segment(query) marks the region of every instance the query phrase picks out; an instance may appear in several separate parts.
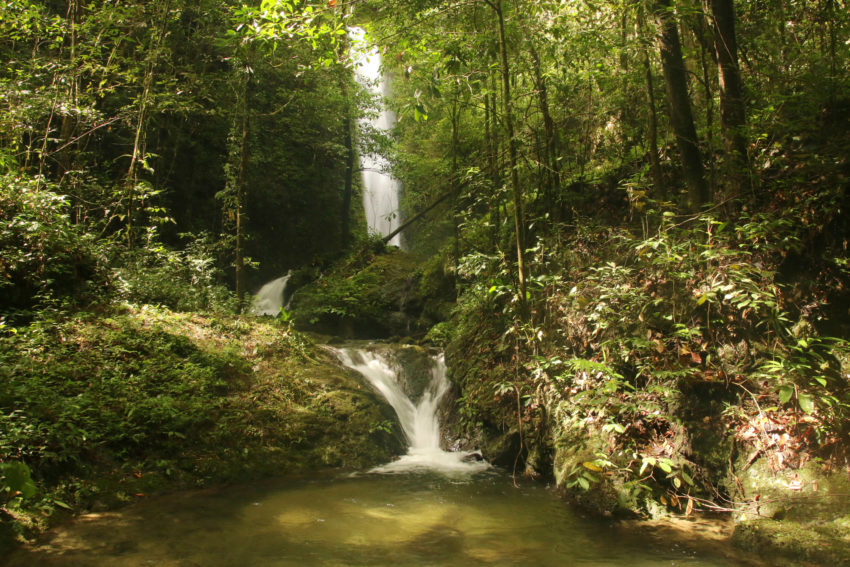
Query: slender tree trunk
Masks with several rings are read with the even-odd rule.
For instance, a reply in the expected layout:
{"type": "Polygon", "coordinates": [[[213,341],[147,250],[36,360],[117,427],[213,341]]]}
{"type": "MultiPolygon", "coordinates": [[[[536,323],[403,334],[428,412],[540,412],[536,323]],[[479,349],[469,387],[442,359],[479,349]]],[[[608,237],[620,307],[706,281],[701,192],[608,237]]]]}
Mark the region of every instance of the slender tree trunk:
{"type": "MultiPolygon", "coordinates": [[[[79,21],[79,9],[77,0],[68,0],[68,6],[66,16],[69,26],[69,36],[68,40],[70,76],[68,88],[68,96],[71,107],[76,109],[78,102],[78,90],[79,80],[76,67],[77,35],[77,25],[79,21]]],[[[77,124],[72,113],[65,112],[62,117],[59,140],[62,145],[67,147],[59,151],[58,160],[60,168],[59,174],[60,178],[60,184],[65,181],[65,176],[73,169],[72,145],[68,143],[73,137],[77,124]]],[[[71,206],[72,216],[79,216],[74,213],[78,208],[78,201],[76,191],[72,188],[66,192],[71,196],[71,206]]],[[[72,222],[77,221],[73,217],[72,222]]]]}
{"type": "MultiPolygon", "coordinates": [[[[657,104],[655,94],[655,84],[649,50],[646,44],[641,41],[648,110],[647,117],[647,140],[651,174],[656,193],[663,201],[669,199],[669,194],[667,186],[664,182],[659,153],[658,140],[657,104]]],[[[638,37],[644,37],[646,23],[644,8],[639,5],[636,22],[636,33],[638,37]]]]}
{"type": "Polygon", "coordinates": [[[236,209],[235,213],[236,229],[235,268],[235,282],[238,301],[241,307],[244,300],[245,292],[244,234],[244,214],[245,186],[248,162],[249,106],[248,101],[250,77],[246,71],[243,85],[241,107],[241,132],[239,148],[240,155],[238,173],[236,185],[236,209]]]}
{"type": "Polygon", "coordinates": [[[351,212],[351,205],[353,198],[353,180],[355,168],[356,155],[354,150],[353,139],[353,121],[349,114],[344,118],[343,125],[345,131],[343,140],[346,154],[345,163],[345,174],[343,194],[341,209],[341,233],[342,247],[345,248],[350,244],[351,240],[350,220],[351,212]]]}
{"type": "Polygon", "coordinates": [[[688,192],[688,208],[692,211],[696,211],[709,200],[708,187],[705,180],[703,161],[699,147],[687,85],[687,76],[683,58],[677,23],[672,10],[671,0],[657,0],[655,4],[655,13],[661,28],[660,49],[663,70],[668,100],[668,109],[671,125],[674,131],[683,168],[684,177],[688,192]]]}
{"type": "Polygon", "coordinates": [[[702,75],[703,103],[705,114],[705,144],[706,150],[705,163],[708,186],[710,195],[715,195],[716,183],[714,135],[715,109],[711,70],[712,64],[716,63],[711,41],[707,36],[707,30],[704,26],[702,21],[698,21],[694,30],[699,46],[702,75]]]}
{"type": "Polygon", "coordinates": [[[347,70],[343,70],[344,75],[341,79],[342,94],[346,105],[345,114],[343,121],[343,143],[345,150],[345,176],[340,215],[341,237],[341,248],[347,248],[351,241],[351,232],[350,228],[351,206],[353,198],[354,174],[355,170],[356,154],[354,146],[354,131],[355,123],[352,116],[353,111],[349,96],[349,85],[350,77],[345,74],[347,70]]]}
{"type": "Polygon", "coordinates": [[[146,133],[149,112],[148,108],[154,83],[155,65],[162,44],[165,37],[170,9],[170,0],[165,0],[158,24],[159,27],[147,48],[148,52],[142,91],[139,101],[134,142],[125,182],[126,210],[126,235],[128,247],[132,248],[134,243],[133,228],[133,218],[136,212],[137,200],[136,192],[138,179],[137,172],[139,162],[143,160],[146,152],[146,133]]]}
{"type": "Polygon", "coordinates": [[[499,172],[497,153],[499,145],[497,135],[497,107],[495,91],[495,78],[491,73],[490,77],[492,85],[491,92],[485,96],[485,127],[488,175],[493,188],[493,193],[490,203],[490,213],[493,226],[491,237],[494,251],[499,249],[501,218],[500,209],[501,205],[500,190],[502,184],[499,172]]]}
{"type": "Polygon", "coordinates": [[[552,211],[554,207],[555,194],[560,186],[560,166],[558,158],[558,145],[556,128],[550,112],[547,87],[546,81],[542,74],[539,55],[533,45],[530,45],[530,50],[536,87],[538,94],[538,102],[544,126],[544,150],[547,181],[545,185],[544,202],[547,210],[552,211]]]}
{"type": "MultiPolygon", "coordinates": [[[[450,152],[451,154],[451,164],[450,183],[454,186],[458,185],[458,162],[459,140],[459,128],[460,112],[458,102],[459,93],[457,84],[455,86],[451,108],[450,116],[452,131],[450,152]]],[[[454,237],[454,253],[455,273],[458,273],[461,252],[460,209],[460,191],[454,191],[455,196],[452,205],[452,213],[454,237]]]]}
{"type": "Polygon", "coordinates": [[[527,310],[526,297],[526,273],[524,249],[525,243],[524,231],[525,225],[522,190],[519,182],[518,169],[518,152],[513,120],[513,104],[511,95],[510,70],[506,41],[502,0],[486,1],[492,7],[496,14],[498,22],[499,46],[501,65],[504,116],[503,120],[508,140],[508,153],[510,172],[510,177],[514,204],[515,238],[517,254],[517,271],[520,308],[523,313],[527,310]]]}
{"type": "Polygon", "coordinates": [[[745,189],[748,168],[747,143],[744,131],[746,114],[742,83],[738,59],[738,52],[735,29],[735,14],[733,0],[710,0],[713,28],[714,42],[719,72],[721,125],[727,159],[730,163],[730,183],[728,198],[745,189]]]}
{"type": "Polygon", "coordinates": [[[648,149],[651,173],[654,185],[656,190],[664,201],[669,197],[666,185],[664,182],[660,161],[657,133],[657,104],[655,99],[654,86],[654,80],[651,67],[650,57],[648,52],[644,52],[644,59],[643,63],[644,67],[647,92],[647,103],[648,107],[647,124],[648,149]]]}
{"type": "MultiPolygon", "coordinates": [[[[355,167],[357,158],[354,146],[354,131],[355,125],[353,105],[351,95],[351,83],[353,79],[353,72],[344,66],[340,70],[340,87],[345,107],[343,122],[343,143],[345,150],[345,174],[340,216],[341,248],[347,248],[351,242],[351,234],[350,223],[353,194],[355,167]]],[[[345,34],[340,44],[339,59],[344,61],[350,49],[350,42],[345,34]]],[[[348,7],[344,5],[338,7],[342,16],[348,13],[348,7]]]]}

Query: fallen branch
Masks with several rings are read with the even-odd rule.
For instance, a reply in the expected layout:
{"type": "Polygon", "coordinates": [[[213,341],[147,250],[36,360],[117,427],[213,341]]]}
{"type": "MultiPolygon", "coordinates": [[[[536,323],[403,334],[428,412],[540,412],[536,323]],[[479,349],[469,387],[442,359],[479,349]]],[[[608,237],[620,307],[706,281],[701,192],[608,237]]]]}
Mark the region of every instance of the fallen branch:
{"type": "Polygon", "coordinates": [[[466,184],[462,183],[457,187],[443,194],[424,209],[420,211],[408,219],[402,224],[383,238],[383,242],[387,243],[394,237],[412,224],[420,219],[438,205],[449,197],[458,193],[466,184]]]}

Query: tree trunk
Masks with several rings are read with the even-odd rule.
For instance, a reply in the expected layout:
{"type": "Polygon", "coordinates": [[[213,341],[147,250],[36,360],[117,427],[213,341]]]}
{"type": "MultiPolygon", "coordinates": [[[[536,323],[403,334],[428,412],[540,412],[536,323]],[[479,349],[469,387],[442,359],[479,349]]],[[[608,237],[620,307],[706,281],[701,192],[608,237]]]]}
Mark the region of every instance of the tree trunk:
{"type": "Polygon", "coordinates": [[[671,0],[657,0],[655,4],[655,14],[661,28],[660,51],[668,101],[668,112],[682,163],[684,177],[687,189],[687,206],[692,211],[696,211],[709,200],[708,187],[705,180],[703,162],[699,147],[687,85],[687,78],[676,19],[672,11],[671,0]]]}
{"type": "Polygon", "coordinates": [[[745,189],[748,166],[746,137],[744,133],[746,114],[742,83],[738,61],[738,55],[735,28],[735,14],[733,0],[710,0],[714,40],[719,72],[721,126],[727,160],[730,164],[730,194],[726,197],[731,197],[745,189]]]}
{"type": "MultiPolygon", "coordinates": [[[[450,183],[453,185],[458,183],[458,162],[459,140],[459,122],[460,118],[459,99],[459,87],[455,84],[450,114],[452,132],[451,139],[451,160],[450,183]]],[[[461,233],[460,226],[461,222],[460,207],[460,191],[455,191],[455,197],[452,204],[452,214],[454,238],[454,263],[455,273],[458,273],[461,253],[461,233]]]]}
{"type": "Polygon", "coordinates": [[[241,132],[239,150],[240,154],[238,174],[236,186],[236,209],[235,213],[236,227],[235,268],[235,279],[236,293],[240,307],[244,301],[245,291],[244,241],[244,224],[243,213],[245,189],[245,182],[248,164],[248,144],[249,122],[248,88],[250,79],[246,71],[244,80],[241,105],[241,132]]]}
{"type": "Polygon", "coordinates": [[[530,45],[530,51],[533,68],[535,85],[538,92],[538,102],[544,126],[544,141],[546,176],[547,182],[545,183],[544,202],[547,210],[554,211],[554,203],[555,195],[560,185],[560,167],[558,157],[557,132],[549,108],[547,85],[542,74],[539,55],[533,45],[530,45]]]}
{"type": "MultiPolygon", "coordinates": [[[[351,233],[350,224],[356,157],[354,145],[354,135],[355,121],[353,117],[353,105],[350,86],[354,76],[352,70],[344,66],[340,70],[340,87],[345,107],[345,114],[343,120],[343,143],[345,150],[345,176],[340,215],[341,249],[347,248],[351,242],[351,233]]],[[[344,35],[339,48],[339,59],[344,61],[350,49],[350,43],[347,35],[344,35]]],[[[348,6],[339,6],[342,16],[348,12],[348,6]]]]}
{"type": "Polygon", "coordinates": [[[649,55],[649,53],[645,51],[643,60],[645,74],[647,93],[647,103],[649,112],[647,118],[648,145],[649,145],[648,151],[650,164],[650,169],[655,189],[663,200],[667,200],[669,196],[666,185],[663,179],[662,171],[660,162],[657,135],[657,118],[656,103],[654,89],[654,82],[649,55]]]}
{"type": "Polygon", "coordinates": [[[499,46],[503,92],[504,123],[508,141],[508,153],[510,172],[510,177],[514,204],[515,238],[517,254],[517,274],[520,309],[523,313],[527,310],[526,303],[526,271],[524,253],[525,240],[524,235],[524,226],[523,197],[518,175],[518,153],[513,120],[513,107],[510,84],[510,69],[507,51],[503,9],[501,0],[486,1],[494,9],[498,22],[499,46]]]}
{"type": "MultiPolygon", "coordinates": [[[[343,120],[343,142],[345,149],[345,177],[340,216],[341,230],[341,248],[347,248],[351,241],[351,232],[350,228],[351,206],[353,195],[353,190],[356,154],[354,147],[353,136],[354,121],[352,117],[352,110],[350,102],[346,102],[346,114],[343,120]]],[[[344,101],[349,101],[348,88],[348,77],[343,77],[342,81],[344,101]]]]}
{"type": "Polygon", "coordinates": [[[485,129],[488,173],[488,177],[493,187],[492,196],[489,204],[491,220],[493,225],[491,236],[493,249],[498,251],[499,247],[501,220],[500,209],[501,205],[500,198],[501,179],[499,173],[497,155],[499,145],[497,135],[497,117],[495,91],[495,78],[491,73],[490,77],[492,84],[491,93],[485,95],[485,129]]]}

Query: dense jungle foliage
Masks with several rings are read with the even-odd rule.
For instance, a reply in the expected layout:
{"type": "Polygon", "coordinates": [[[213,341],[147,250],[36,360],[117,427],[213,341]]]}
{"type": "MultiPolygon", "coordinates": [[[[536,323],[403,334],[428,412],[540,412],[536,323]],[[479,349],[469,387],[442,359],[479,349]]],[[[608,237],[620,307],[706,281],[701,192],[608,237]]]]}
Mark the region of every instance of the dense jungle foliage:
{"type": "Polygon", "coordinates": [[[456,428],[473,442],[502,436],[505,446],[491,455],[530,475],[552,475],[580,501],[592,494],[600,511],[758,510],[759,489],[746,484],[756,468],[785,484],[779,497],[813,492],[819,482],[802,471],[847,473],[850,428],[850,268],[848,264],[850,155],[850,8],[844,0],[505,0],[199,1],[0,0],[0,308],[0,521],[25,509],[63,507],[69,472],[105,446],[122,463],[138,463],[142,450],[201,435],[210,416],[190,409],[231,390],[245,358],[206,352],[145,327],[146,312],[204,312],[210,327],[244,309],[249,291],[292,268],[300,288],[278,325],[289,341],[305,341],[291,327],[358,336],[405,336],[444,345],[457,389],[456,428]],[[382,254],[381,238],[365,234],[356,156],[377,150],[387,155],[403,185],[404,251],[382,254]],[[355,127],[375,104],[354,80],[348,26],[361,25],[380,48],[394,91],[388,102],[400,119],[390,138],[355,127]],[[148,356],[153,366],[187,365],[179,375],[136,367],[148,356]],[[188,395],[179,416],[169,400],[188,395]]]}

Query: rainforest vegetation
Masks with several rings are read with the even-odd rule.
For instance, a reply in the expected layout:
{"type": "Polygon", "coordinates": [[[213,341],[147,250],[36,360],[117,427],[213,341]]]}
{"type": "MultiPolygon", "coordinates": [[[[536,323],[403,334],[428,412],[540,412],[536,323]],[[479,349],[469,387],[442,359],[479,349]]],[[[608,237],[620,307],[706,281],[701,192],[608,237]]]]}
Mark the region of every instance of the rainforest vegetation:
{"type": "Polygon", "coordinates": [[[391,418],[377,404],[369,411],[356,387],[334,377],[315,333],[444,346],[457,400],[451,410],[450,435],[520,475],[551,477],[577,504],[605,515],[655,515],[729,511],[740,521],[735,538],[744,546],[830,564],[850,561],[847,506],[850,418],[850,8],[844,0],[255,0],[1,0],[0,16],[0,539],[29,538],[62,514],[126,502],[152,491],[325,466],[355,467],[388,458],[394,450],[391,418]],[[387,156],[402,187],[403,250],[388,246],[364,224],[358,156],[377,152],[387,156]],[[390,136],[356,126],[376,103],[353,77],[351,26],[364,27],[393,81],[388,104],[400,117],[390,136]],[[290,269],[295,295],[276,320],[250,315],[250,293],[290,269]],[[373,440],[356,455],[343,431],[373,440]],[[331,431],[337,413],[360,422],[331,431]]]}

